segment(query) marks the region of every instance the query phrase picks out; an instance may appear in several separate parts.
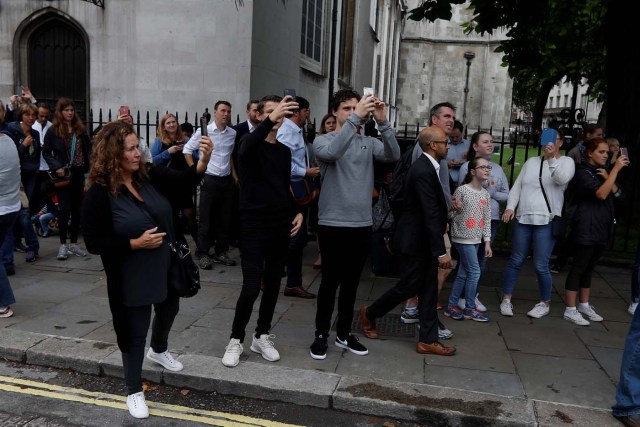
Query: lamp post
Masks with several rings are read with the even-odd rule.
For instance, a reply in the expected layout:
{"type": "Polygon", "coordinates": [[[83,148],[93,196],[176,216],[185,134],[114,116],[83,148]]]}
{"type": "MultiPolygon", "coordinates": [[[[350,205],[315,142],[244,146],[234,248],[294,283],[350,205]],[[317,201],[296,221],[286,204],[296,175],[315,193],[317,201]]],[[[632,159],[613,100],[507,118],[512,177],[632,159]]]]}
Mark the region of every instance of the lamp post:
{"type": "Polygon", "coordinates": [[[463,122],[466,127],[467,123],[466,111],[467,103],[469,88],[469,77],[471,62],[476,56],[474,52],[468,51],[463,55],[466,60],[466,65],[467,69],[466,76],[466,81],[464,91],[463,117],[463,122]]]}

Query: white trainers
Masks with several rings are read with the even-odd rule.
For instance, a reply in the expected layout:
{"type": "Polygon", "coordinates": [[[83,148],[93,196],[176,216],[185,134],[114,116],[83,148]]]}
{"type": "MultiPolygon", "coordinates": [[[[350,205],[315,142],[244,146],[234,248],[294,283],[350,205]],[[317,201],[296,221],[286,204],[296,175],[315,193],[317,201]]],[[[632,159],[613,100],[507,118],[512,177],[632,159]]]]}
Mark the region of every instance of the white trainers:
{"type": "Polygon", "coordinates": [[[72,254],[80,257],[84,257],[88,254],[81,248],[76,244],[70,244],[67,250],[70,255],[72,254]]]}
{"type": "Polygon", "coordinates": [[[156,353],[151,347],[146,355],[148,359],[161,365],[166,369],[172,371],[177,372],[183,370],[183,364],[173,358],[169,351],[166,351],[162,353],[156,353]]]}
{"type": "Polygon", "coordinates": [[[595,322],[599,322],[603,321],[603,317],[599,315],[595,312],[594,307],[590,305],[586,308],[581,307],[579,303],[577,310],[578,312],[582,314],[588,318],[588,320],[595,322]]]}
{"type": "Polygon", "coordinates": [[[139,392],[134,394],[128,395],[127,400],[127,406],[130,413],[134,418],[140,419],[149,417],[149,411],[145,399],[143,392],[139,392]]]}
{"type": "Polygon", "coordinates": [[[61,245],[58,252],[57,257],[58,260],[67,260],[69,255],[69,251],[66,245],[61,245]]]}
{"type": "Polygon", "coordinates": [[[260,338],[256,338],[253,334],[253,340],[250,349],[254,352],[261,354],[264,359],[270,361],[274,362],[279,360],[280,358],[279,352],[274,348],[274,343],[269,338],[275,338],[275,335],[261,334],[260,338]]]}
{"type": "Polygon", "coordinates": [[[629,305],[628,309],[628,313],[633,316],[638,305],[638,303],[637,302],[633,302],[629,305]]]}
{"type": "Polygon", "coordinates": [[[574,308],[570,309],[566,307],[563,317],[564,319],[572,322],[578,325],[583,326],[587,326],[591,323],[590,322],[583,318],[580,312],[579,312],[574,308]]]}
{"type": "Polygon", "coordinates": [[[229,343],[225,348],[226,350],[222,360],[223,365],[229,367],[234,367],[238,365],[240,356],[243,352],[243,347],[239,339],[235,339],[231,338],[229,343]]]}
{"type": "MultiPolygon", "coordinates": [[[[475,306],[476,310],[482,312],[486,312],[487,310],[486,306],[479,300],[477,296],[476,295],[475,302],[475,306]]],[[[459,298],[458,303],[458,307],[463,311],[466,307],[466,302],[465,298],[459,298]]]]}
{"type": "Polygon", "coordinates": [[[510,300],[506,299],[503,299],[500,305],[500,311],[503,316],[513,317],[513,306],[510,300]]]}
{"type": "Polygon", "coordinates": [[[532,310],[531,310],[526,314],[530,317],[536,318],[540,318],[549,314],[550,309],[549,308],[544,302],[540,302],[534,306],[532,310]]]}

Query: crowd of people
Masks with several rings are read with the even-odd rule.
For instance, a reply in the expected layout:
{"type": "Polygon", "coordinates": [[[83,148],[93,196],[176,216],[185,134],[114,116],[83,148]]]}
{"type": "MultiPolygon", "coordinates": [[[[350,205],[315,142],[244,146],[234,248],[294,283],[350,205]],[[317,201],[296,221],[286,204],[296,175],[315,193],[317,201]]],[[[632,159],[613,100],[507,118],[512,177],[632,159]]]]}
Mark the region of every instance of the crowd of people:
{"type": "MultiPolygon", "coordinates": [[[[283,296],[316,300],[315,332],[308,352],[314,360],[326,359],[332,320],[337,311],[335,346],[358,356],[368,355],[368,349],[352,331],[357,290],[371,244],[374,163],[397,163],[401,152],[383,100],[346,89],[335,93],[317,135],[310,121],[310,104],[304,97],[269,95],[246,103],[247,120],[231,127],[232,103],[222,100],[215,103],[212,120],[195,130],[170,113],[161,116],[155,140],[149,145],[135,133],[128,108],[121,108],[117,119],[98,127],[91,139],[70,98],[60,98],[54,108],[38,103],[26,87],[20,96],[12,97],[8,112],[0,108],[0,237],[3,263],[0,267],[0,317],[9,317],[16,302],[7,276],[14,275],[13,250],[24,249],[27,263],[39,260],[39,237],[46,238],[56,228],[60,242],[56,259],[87,255],[78,241],[81,234],[88,251],[101,257],[107,277],[108,298],[123,365],[129,412],[138,419],[149,415],[142,387],[142,368],[147,332],[151,325],[151,339],[146,358],[174,372],[184,368],[169,352],[169,332],[179,309],[179,298],[167,285],[171,242],[187,243],[186,234],[192,237],[199,269],[237,265],[229,249],[238,246],[243,280],[222,364],[231,368],[239,364],[254,305],[262,293],[249,349],[271,362],[281,359],[270,330],[282,280],[286,276],[283,296]],[[319,254],[312,267],[323,270],[317,296],[302,285],[302,261],[310,228],[316,233],[319,254]]],[[[501,220],[514,222],[510,257],[503,277],[500,313],[508,318],[515,314],[511,300],[520,269],[531,252],[540,290],[540,301],[526,314],[535,319],[549,314],[552,278],[549,262],[558,237],[553,234],[553,217],[569,216],[571,232],[567,240],[575,257],[566,280],[564,319],[581,326],[604,320],[589,303],[590,285],[595,265],[610,240],[615,213],[614,200],[622,191],[616,178],[629,161],[616,139],[603,139],[603,133],[587,134],[571,157],[562,155],[563,135],[541,147],[541,155],[527,159],[511,189],[502,166],[492,161],[495,146],[490,132],[476,131],[468,142],[463,137],[464,125],[455,119],[455,105],[445,101],[431,108],[429,126],[421,131],[411,153],[400,213],[395,213],[393,248],[399,267],[399,282],[370,305],[361,306],[358,313],[365,338],[378,339],[376,320],[403,303],[401,322],[420,324],[417,353],[453,356],[457,348],[441,343],[454,335],[438,318],[438,308],[453,320],[491,321],[478,292],[501,220]],[[446,306],[440,307],[437,297],[452,270],[456,274],[446,306]]],[[[633,286],[631,314],[638,303],[638,288],[633,286]]]]}

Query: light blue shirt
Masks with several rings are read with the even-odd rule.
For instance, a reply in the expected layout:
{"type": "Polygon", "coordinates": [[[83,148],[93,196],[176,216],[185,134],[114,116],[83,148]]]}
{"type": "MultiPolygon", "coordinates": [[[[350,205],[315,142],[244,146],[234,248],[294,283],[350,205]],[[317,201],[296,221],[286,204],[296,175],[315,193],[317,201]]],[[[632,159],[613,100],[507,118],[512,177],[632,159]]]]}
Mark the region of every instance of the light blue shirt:
{"type": "Polygon", "coordinates": [[[296,123],[286,117],[283,123],[278,130],[276,139],[290,149],[292,157],[291,170],[291,181],[297,181],[303,179],[306,174],[308,162],[306,155],[306,148],[301,128],[296,123]]]}
{"type": "MultiPolygon", "coordinates": [[[[227,125],[221,132],[217,127],[214,121],[207,126],[209,136],[213,143],[214,147],[205,174],[221,177],[227,176],[231,174],[231,155],[234,147],[236,135],[236,131],[227,125]]],[[[199,146],[199,141],[201,137],[201,130],[197,129],[183,148],[183,154],[193,155],[192,153],[198,150],[199,146]]]]}

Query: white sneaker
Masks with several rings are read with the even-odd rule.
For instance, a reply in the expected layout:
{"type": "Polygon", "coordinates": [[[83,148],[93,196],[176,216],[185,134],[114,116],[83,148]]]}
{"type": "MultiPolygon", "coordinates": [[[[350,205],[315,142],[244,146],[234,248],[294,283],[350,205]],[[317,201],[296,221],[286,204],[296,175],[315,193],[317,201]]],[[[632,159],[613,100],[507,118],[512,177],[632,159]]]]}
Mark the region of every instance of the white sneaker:
{"type": "Polygon", "coordinates": [[[58,252],[57,257],[58,260],[67,260],[69,255],[69,253],[68,249],[66,245],[61,245],[58,252]]]}
{"type": "Polygon", "coordinates": [[[238,365],[240,356],[243,352],[243,347],[239,339],[235,339],[231,338],[229,343],[226,347],[225,353],[222,359],[222,365],[229,367],[234,367],[238,365]]]}
{"type": "MultiPolygon", "coordinates": [[[[476,295],[475,302],[475,306],[476,310],[482,312],[486,312],[487,310],[486,306],[480,302],[480,301],[476,295]]],[[[466,307],[466,302],[465,298],[459,298],[458,303],[458,307],[463,311],[466,307]]]]}
{"type": "Polygon", "coordinates": [[[540,318],[549,314],[550,309],[548,308],[550,307],[545,304],[546,303],[540,302],[534,306],[532,310],[531,310],[526,314],[530,317],[536,318],[540,318]]]}
{"type": "Polygon", "coordinates": [[[130,413],[134,418],[138,418],[140,419],[149,417],[149,411],[145,399],[143,392],[139,392],[134,394],[128,395],[127,399],[127,403],[128,409],[130,413]]]}
{"type": "Polygon", "coordinates": [[[591,323],[590,322],[583,318],[580,312],[579,312],[575,309],[570,309],[566,308],[564,313],[563,318],[576,324],[582,326],[587,326],[591,323]]]}
{"type": "Polygon", "coordinates": [[[69,254],[72,254],[80,257],[84,257],[88,254],[81,248],[76,244],[70,244],[67,250],[69,254]]]}
{"type": "Polygon", "coordinates": [[[503,316],[513,317],[513,306],[509,299],[503,299],[500,305],[500,311],[503,316]]]}
{"type": "Polygon", "coordinates": [[[440,340],[446,340],[452,338],[453,334],[454,333],[450,330],[446,328],[442,329],[439,326],[438,329],[438,335],[440,340]]]}
{"type": "Polygon", "coordinates": [[[594,307],[590,305],[586,308],[584,308],[579,305],[578,306],[577,311],[584,315],[591,321],[595,322],[599,322],[603,321],[603,317],[599,315],[595,312],[594,307]]]}
{"type": "Polygon", "coordinates": [[[629,314],[633,316],[638,305],[638,303],[637,302],[633,302],[629,305],[628,312],[629,314]]]}
{"type": "Polygon", "coordinates": [[[261,334],[260,338],[256,338],[253,334],[253,340],[250,349],[254,352],[261,354],[264,359],[270,361],[274,362],[279,360],[280,358],[279,352],[274,348],[274,343],[269,338],[275,338],[275,335],[261,334]]]}
{"type": "Polygon", "coordinates": [[[183,370],[183,364],[173,358],[169,351],[166,351],[162,353],[156,353],[151,347],[146,355],[148,359],[161,365],[166,369],[172,371],[177,372],[183,370]]]}

